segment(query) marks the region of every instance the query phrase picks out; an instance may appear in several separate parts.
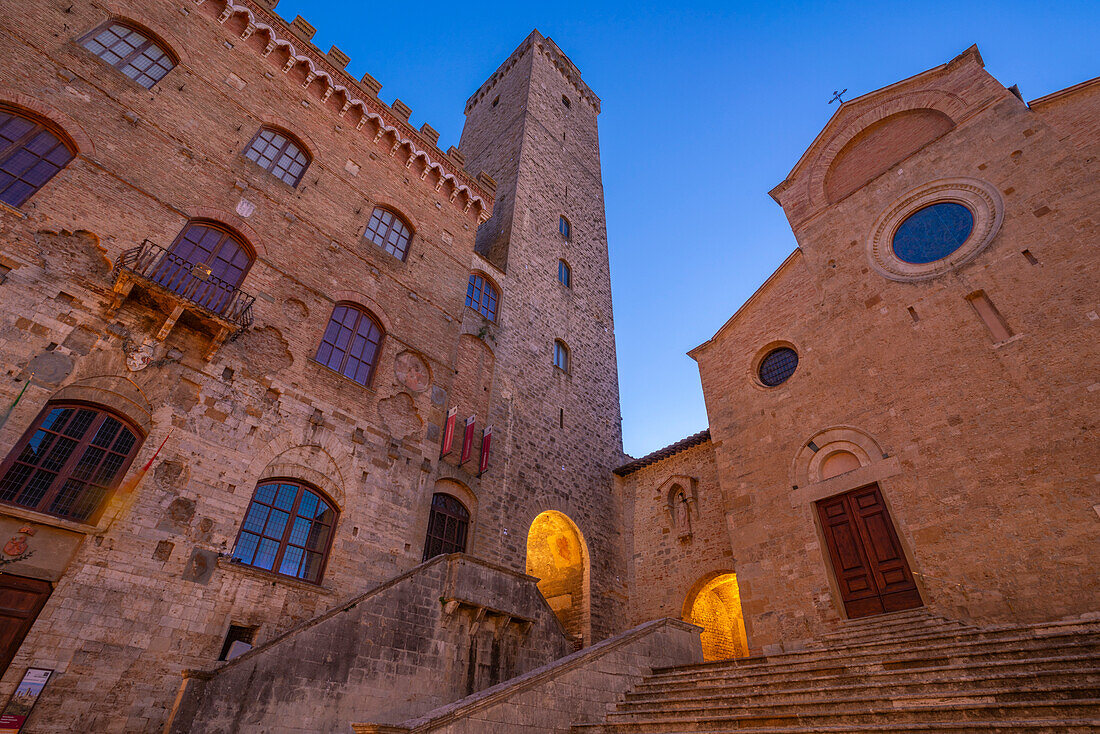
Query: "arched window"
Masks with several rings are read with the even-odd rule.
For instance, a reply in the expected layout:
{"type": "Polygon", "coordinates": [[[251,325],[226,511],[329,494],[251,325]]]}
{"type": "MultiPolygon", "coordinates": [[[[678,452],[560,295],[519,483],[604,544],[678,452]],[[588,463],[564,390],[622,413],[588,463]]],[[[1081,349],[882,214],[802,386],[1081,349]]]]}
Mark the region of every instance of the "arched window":
{"type": "Polygon", "coordinates": [[[563,216],[559,216],[559,231],[561,235],[567,239],[570,238],[571,232],[571,227],[570,222],[563,216]]]}
{"type": "Polygon", "coordinates": [[[403,261],[407,258],[408,247],[411,236],[411,227],[401,216],[390,210],[380,207],[375,207],[363,237],[403,261]]]}
{"type": "Polygon", "coordinates": [[[315,357],[316,361],[363,385],[369,385],[380,350],[383,333],[381,326],[370,313],[358,305],[350,303],[338,303],[335,307],[315,357]]]}
{"type": "Polygon", "coordinates": [[[81,44],[88,50],[144,87],[151,88],[177,64],[174,56],[167,48],[152,38],[148,32],[140,31],[128,24],[117,21],[108,21],[83,38],[81,44]]]}
{"type": "Polygon", "coordinates": [[[480,313],[490,320],[495,322],[496,320],[499,295],[497,290],[489,279],[478,273],[470,273],[465,303],[469,307],[480,313]]]}
{"type": "Polygon", "coordinates": [[[566,372],[569,372],[570,366],[570,355],[568,347],[560,340],[554,340],[553,360],[554,366],[566,372]]]}
{"type": "Polygon", "coordinates": [[[262,127],[247,147],[244,156],[289,185],[296,186],[310,163],[310,158],[303,145],[291,138],[289,134],[270,127],[262,127]]]}
{"type": "Polygon", "coordinates": [[[441,554],[465,552],[470,515],[466,507],[457,499],[451,495],[443,493],[433,494],[423,560],[427,560],[441,554]]]}
{"type": "Polygon", "coordinates": [[[143,438],[139,429],[128,421],[100,406],[56,403],[47,406],[0,466],[0,501],[80,522],[94,522],[109,495],[118,485],[141,445],[143,438]]]}
{"type": "Polygon", "coordinates": [[[244,279],[253,261],[251,247],[236,233],[224,225],[213,221],[195,220],[187,224],[174,241],[167,253],[153,270],[153,280],[165,287],[216,313],[222,313],[232,301],[233,293],[244,279]]]}
{"type": "Polygon", "coordinates": [[[560,283],[567,288],[571,288],[571,267],[563,260],[559,260],[558,267],[558,278],[560,283]]]}
{"type": "Polygon", "coordinates": [[[73,159],[76,147],[65,141],[63,134],[51,125],[10,108],[0,106],[0,201],[15,207],[19,207],[73,159]]]}
{"type": "Polygon", "coordinates": [[[241,527],[232,557],[233,561],[314,583],[320,583],[331,545],[332,536],[338,513],[333,504],[318,490],[296,479],[264,480],[256,489],[241,527]]]}

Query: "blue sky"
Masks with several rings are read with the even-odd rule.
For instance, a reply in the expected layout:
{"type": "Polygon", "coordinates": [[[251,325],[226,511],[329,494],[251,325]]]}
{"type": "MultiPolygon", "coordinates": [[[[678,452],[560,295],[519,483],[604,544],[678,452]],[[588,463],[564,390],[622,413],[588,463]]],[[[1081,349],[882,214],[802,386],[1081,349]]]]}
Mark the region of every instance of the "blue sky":
{"type": "Polygon", "coordinates": [[[603,100],[600,131],[612,273],[625,450],[638,457],[707,426],[696,364],[684,353],[709,338],[796,246],[781,210],[766,193],[784,177],[836,109],[827,103],[835,89],[848,88],[848,99],[948,61],[976,42],[990,72],[1005,85],[1019,84],[1025,100],[1033,99],[1100,74],[1100,2],[996,2],[638,3],[559,0],[552,3],[433,2],[394,3],[282,0],[276,10],[289,20],[299,13],[319,29],[314,41],[325,51],[334,43],[351,56],[350,73],[368,72],[384,85],[380,97],[390,103],[397,96],[410,106],[415,127],[426,121],[441,132],[440,147],[459,143],[465,101],[534,27],[554,39],[579,67],[585,80],[603,100]]]}

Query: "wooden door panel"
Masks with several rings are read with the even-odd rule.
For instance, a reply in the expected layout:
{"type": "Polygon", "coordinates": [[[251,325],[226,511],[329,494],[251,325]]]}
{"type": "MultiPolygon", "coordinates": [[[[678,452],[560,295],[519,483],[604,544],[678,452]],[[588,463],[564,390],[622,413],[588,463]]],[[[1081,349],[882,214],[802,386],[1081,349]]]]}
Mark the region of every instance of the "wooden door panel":
{"type": "Polygon", "coordinates": [[[835,577],[849,616],[863,616],[882,612],[879,594],[862,547],[863,543],[855,526],[845,498],[843,496],[817,504],[826,538],[835,577]]]}
{"type": "Polygon", "coordinates": [[[886,507],[877,484],[818,502],[817,504],[833,568],[849,618],[919,607],[922,603],[886,507]]]}
{"type": "Polygon", "coordinates": [[[0,676],[6,670],[22,642],[52,591],[52,586],[46,581],[2,574],[0,578],[0,676]]]}

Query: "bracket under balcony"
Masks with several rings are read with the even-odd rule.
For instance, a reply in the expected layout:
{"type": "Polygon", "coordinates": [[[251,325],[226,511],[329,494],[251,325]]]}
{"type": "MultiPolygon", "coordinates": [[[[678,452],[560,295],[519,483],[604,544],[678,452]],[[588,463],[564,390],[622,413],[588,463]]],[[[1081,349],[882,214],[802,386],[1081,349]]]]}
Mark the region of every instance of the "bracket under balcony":
{"type": "Polygon", "coordinates": [[[252,307],[255,297],[212,274],[210,265],[191,262],[147,239],[138,247],[125,251],[120,257],[115,268],[114,299],[110,311],[117,310],[127,298],[140,293],[144,302],[151,302],[158,311],[167,315],[154,338],[157,342],[163,342],[180,319],[185,316],[190,324],[209,334],[213,340],[203,356],[207,361],[229,339],[235,337],[253,322],[252,307]]]}

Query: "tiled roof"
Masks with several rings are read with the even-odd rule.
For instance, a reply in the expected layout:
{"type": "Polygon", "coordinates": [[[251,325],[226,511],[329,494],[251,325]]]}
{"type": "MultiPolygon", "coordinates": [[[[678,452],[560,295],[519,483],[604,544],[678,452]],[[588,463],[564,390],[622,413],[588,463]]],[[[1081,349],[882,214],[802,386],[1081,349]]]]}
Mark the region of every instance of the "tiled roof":
{"type": "Polygon", "coordinates": [[[676,454],[687,449],[701,444],[710,440],[710,433],[708,428],[672,444],[626,464],[612,471],[617,475],[625,476],[676,454]]]}

